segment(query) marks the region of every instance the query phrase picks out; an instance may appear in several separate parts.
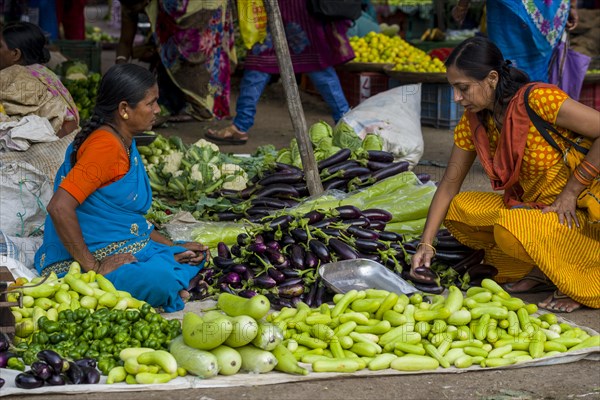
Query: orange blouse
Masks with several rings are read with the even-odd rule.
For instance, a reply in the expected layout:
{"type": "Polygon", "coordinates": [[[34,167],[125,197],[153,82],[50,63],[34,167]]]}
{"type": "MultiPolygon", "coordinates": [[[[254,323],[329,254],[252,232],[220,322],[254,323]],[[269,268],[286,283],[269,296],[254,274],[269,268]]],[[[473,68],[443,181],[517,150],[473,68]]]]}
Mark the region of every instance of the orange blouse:
{"type": "Polygon", "coordinates": [[[83,143],[77,151],[77,163],[62,181],[59,187],[65,190],[70,194],[81,204],[90,195],[96,190],[112,183],[122,178],[128,171],[130,166],[128,156],[121,140],[109,131],[101,130],[95,130],[83,143]]]}

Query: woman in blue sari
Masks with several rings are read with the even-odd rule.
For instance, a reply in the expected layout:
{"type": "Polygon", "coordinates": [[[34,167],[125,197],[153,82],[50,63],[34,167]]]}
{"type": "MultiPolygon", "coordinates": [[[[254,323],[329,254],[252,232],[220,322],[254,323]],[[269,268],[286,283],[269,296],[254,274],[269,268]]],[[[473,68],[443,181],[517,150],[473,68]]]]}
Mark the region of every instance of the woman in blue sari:
{"type": "Polygon", "coordinates": [[[170,313],[183,309],[189,283],[205,264],[207,247],[191,241],[176,245],[158,232],[144,217],[153,200],[148,178],[133,138],[136,134],[151,128],[160,110],[157,103],[158,87],[152,73],[142,67],[131,64],[120,64],[110,68],[101,81],[94,113],[88,125],[83,128],[66,151],[65,160],[57,174],[55,182],[55,192],[47,207],[48,214],[45,224],[43,245],[36,254],[35,263],[38,272],[43,275],[54,272],[61,276],[66,273],[71,262],[78,261],[84,271],[94,270],[109,279],[117,289],[129,292],[134,297],[170,313]]]}
{"type": "MultiPolygon", "coordinates": [[[[514,0],[496,0],[486,2],[487,24],[487,33],[490,40],[499,47],[505,58],[512,61],[513,65],[527,73],[531,81],[548,82],[548,71],[553,51],[556,46],[560,41],[565,29],[570,30],[574,29],[577,24],[578,19],[575,0],[534,0],[530,1],[514,0]]],[[[459,0],[456,6],[452,11],[452,16],[460,25],[463,21],[469,6],[470,0],[459,0]]]]}

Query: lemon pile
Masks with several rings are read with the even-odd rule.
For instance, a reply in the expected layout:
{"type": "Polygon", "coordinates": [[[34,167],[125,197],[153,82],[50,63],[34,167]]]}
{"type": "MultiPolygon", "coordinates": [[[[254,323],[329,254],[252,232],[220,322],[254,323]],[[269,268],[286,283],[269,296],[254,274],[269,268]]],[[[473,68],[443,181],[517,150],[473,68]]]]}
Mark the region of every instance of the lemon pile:
{"type": "Polygon", "coordinates": [[[350,37],[350,43],[356,55],[355,62],[383,63],[394,64],[394,70],[399,71],[429,73],[445,73],[446,69],[442,61],[434,57],[433,58],[423,51],[411,45],[399,36],[390,37],[380,33],[371,32],[361,38],[356,36],[350,37]]]}

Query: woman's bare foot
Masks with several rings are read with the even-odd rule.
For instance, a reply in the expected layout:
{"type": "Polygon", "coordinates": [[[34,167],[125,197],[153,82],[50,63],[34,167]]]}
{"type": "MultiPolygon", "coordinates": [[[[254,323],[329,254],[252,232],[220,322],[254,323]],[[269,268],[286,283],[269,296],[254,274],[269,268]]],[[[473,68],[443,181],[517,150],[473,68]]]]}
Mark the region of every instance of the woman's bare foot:
{"type": "Polygon", "coordinates": [[[535,293],[545,291],[551,291],[556,289],[556,286],[544,275],[542,271],[535,267],[531,272],[516,282],[508,283],[503,286],[506,291],[511,294],[528,293],[535,293]]]}
{"type": "Polygon", "coordinates": [[[563,293],[556,289],[550,297],[539,303],[538,304],[539,307],[550,311],[557,312],[564,312],[569,313],[574,311],[582,307],[582,305],[563,293]]]}
{"type": "Polygon", "coordinates": [[[183,289],[179,291],[179,295],[185,303],[191,296],[191,295],[187,290],[183,289]]]}

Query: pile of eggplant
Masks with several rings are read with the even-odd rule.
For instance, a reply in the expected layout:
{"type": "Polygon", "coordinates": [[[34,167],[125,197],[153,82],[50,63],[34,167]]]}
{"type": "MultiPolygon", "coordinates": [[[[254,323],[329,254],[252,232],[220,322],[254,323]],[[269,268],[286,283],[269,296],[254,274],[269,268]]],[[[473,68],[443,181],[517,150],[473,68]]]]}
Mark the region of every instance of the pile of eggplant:
{"type": "Polygon", "coordinates": [[[41,387],[45,385],[52,386],[56,386],[68,384],[95,384],[99,382],[101,374],[96,367],[96,360],[87,358],[75,361],[69,361],[63,358],[57,353],[51,350],[42,350],[37,355],[38,360],[32,363],[29,370],[19,374],[15,378],[15,383],[16,387],[24,389],[32,389],[41,387]]]}
{"type": "Polygon", "coordinates": [[[262,217],[260,226],[237,236],[237,243],[229,247],[222,242],[218,244],[218,255],[212,258],[210,267],[204,269],[190,289],[194,298],[202,298],[217,292],[228,292],[247,297],[260,293],[269,297],[274,306],[291,306],[300,300],[311,306],[318,306],[329,297],[317,271],[319,266],[323,263],[360,258],[375,260],[387,266],[398,273],[407,267],[402,235],[384,229],[393,216],[383,209],[361,210],[351,205],[337,207],[331,211],[313,210],[300,217],[286,215],[262,217]]]}
{"type": "MultiPolygon", "coordinates": [[[[482,280],[486,278],[492,279],[498,274],[498,270],[494,266],[482,263],[486,252],[482,249],[476,250],[462,244],[455,238],[450,233],[447,229],[441,229],[436,236],[434,243],[436,254],[432,261],[430,272],[432,278],[439,283],[439,287],[449,287],[454,285],[466,290],[470,286],[479,286],[482,280]]],[[[415,254],[420,239],[417,239],[404,243],[405,252],[411,255],[415,254]]],[[[408,269],[401,276],[407,280],[413,279],[408,274],[408,269]]]]}
{"type": "MultiPolygon", "coordinates": [[[[215,213],[211,218],[221,221],[232,221],[244,218],[254,222],[259,222],[264,217],[276,211],[292,207],[298,204],[300,199],[307,197],[309,193],[303,171],[295,166],[276,162],[276,168],[264,174],[245,189],[240,191],[232,190],[220,190],[213,195],[228,199],[233,205],[229,211],[215,213]]],[[[349,192],[365,187],[391,176],[407,171],[409,166],[408,161],[394,162],[394,156],[391,152],[371,150],[364,151],[358,155],[347,149],[343,149],[330,157],[319,162],[318,167],[321,181],[325,190],[330,190],[334,189],[349,192]]],[[[418,178],[424,183],[430,180],[430,176],[426,174],[417,174],[418,178]]]]}

